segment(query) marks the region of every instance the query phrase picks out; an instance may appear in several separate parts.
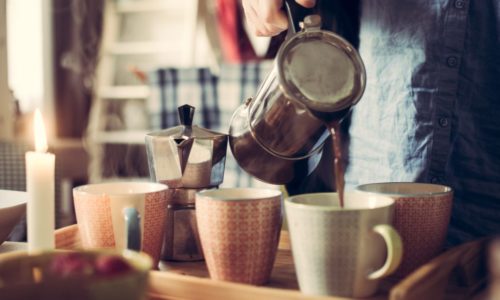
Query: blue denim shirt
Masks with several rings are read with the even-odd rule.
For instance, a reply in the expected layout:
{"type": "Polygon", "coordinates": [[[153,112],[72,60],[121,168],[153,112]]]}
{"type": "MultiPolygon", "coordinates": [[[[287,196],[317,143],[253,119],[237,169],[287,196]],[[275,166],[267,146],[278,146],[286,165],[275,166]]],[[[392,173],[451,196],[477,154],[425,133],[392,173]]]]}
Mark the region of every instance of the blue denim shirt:
{"type": "Polygon", "coordinates": [[[349,186],[365,183],[387,181],[414,181],[440,183],[451,186],[454,190],[454,205],[448,240],[454,244],[480,236],[500,233],[500,0],[364,0],[362,4],[360,39],[360,53],[366,64],[367,74],[367,88],[363,98],[353,110],[350,129],[349,162],[346,171],[346,180],[349,186]]]}
{"type": "MultiPolygon", "coordinates": [[[[480,236],[500,234],[500,0],[363,0],[360,27],[360,53],[365,63],[367,72],[367,87],[362,99],[354,108],[350,119],[346,119],[344,126],[348,133],[344,134],[347,157],[346,162],[346,185],[348,189],[360,184],[393,181],[410,181],[440,183],[450,186],[454,189],[454,205],[448,238],[449,244],[457,244],[480,236]]],[[[327,175],[330,164],[320,164],[320,169],[309,182],[317,182],[310,190],[324,189],[333,180],[327,175]]],[[[327,150],[323,158],[332,154],[327,150]]]]}

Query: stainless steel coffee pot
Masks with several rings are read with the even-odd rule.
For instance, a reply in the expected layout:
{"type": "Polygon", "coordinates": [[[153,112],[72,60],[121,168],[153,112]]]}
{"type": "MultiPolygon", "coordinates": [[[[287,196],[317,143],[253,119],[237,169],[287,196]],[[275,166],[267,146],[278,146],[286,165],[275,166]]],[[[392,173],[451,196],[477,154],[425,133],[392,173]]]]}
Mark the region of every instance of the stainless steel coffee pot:
{"type": "Polygon", "coordinates": [[[285,2],[289,19],[289,34],[279,50],[272,70],[261,84],[255,96],[249,99],[234,112],[229,129],[229,141],[232,152],[239,165],[246,171],[262,181],[274,184],[285,184],[291,182],[298,174],[297,170],[304,167],[304,160],[308,158],[309,170],[313,170],[319,161],[319,157],[324,143],[329,134],[325,124],[341,120],[359,100],[364,92],[366,79],[365,69],[362,60],[354,47],[344,39],[330,31],[321,30],[321,17],[317,15],[306,16],[301,24],[301,30],[295,33],[293,15],[288,2],[285,2]]]}
{"type": "Polygon", "coordinates": [[[203,260],[203,254],[197,228],[195,211],[196,207],[195,195],[198,190],[218,187],[223,181],[228,138],[226,134],[219,133],[192,125],[195,108],[186,104],[178,108],[181,125],[160,131],[150,133],[146,135],[146,147],[151,178],[155,181],[166,184],[169,188],[167,192],[168,206],[165,235],[162,252],[162,260],[187,261],[203,260]]]}
{"type": "Polygon", "coordinates": [[[228,137],[226,134],[218,133],[192,124],[195,108],[189,105],[182,105],[178,109],[181,125],[163,130],[146,134],[146,145],[150,174],[153,180],[159,182],[166,184],[169,188],[193,188],[197,189],[215,187],[221,184],[223,180],[228,137]]]}

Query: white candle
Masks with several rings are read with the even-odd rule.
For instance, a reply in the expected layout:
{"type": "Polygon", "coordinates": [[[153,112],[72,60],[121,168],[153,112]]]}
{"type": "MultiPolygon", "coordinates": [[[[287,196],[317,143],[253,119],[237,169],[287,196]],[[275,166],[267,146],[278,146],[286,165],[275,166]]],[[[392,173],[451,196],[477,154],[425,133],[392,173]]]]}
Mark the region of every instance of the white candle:
{"type": "Polygon", "coordinates": [[[31,151],[26,153],[26,178],[27,190],[29,197],[27,208],[28,246],[28,251],[49,250],[55,248],[54,232],[55,228],[55,178],[54,174],[55,166],[55,155],[47,152],[47,139],[42,117],[39,111],[36,109],[34,122],[35,144],[35,152],[31,151]]]}

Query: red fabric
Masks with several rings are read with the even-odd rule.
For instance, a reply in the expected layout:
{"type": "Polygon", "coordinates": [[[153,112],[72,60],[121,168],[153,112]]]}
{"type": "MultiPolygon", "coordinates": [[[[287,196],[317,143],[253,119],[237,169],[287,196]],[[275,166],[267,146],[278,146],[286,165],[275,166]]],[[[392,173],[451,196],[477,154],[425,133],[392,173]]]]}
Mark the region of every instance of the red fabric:
{"type": "Polygon", "coordinates": [[[239,63],[258,59],[256,54],[245,30],[243,24],[243,16],[241,11],[241,7],[238,0],[217,0],[217,17],[218,29],[222,51],[226,62],[233,63],[239,63]]]}

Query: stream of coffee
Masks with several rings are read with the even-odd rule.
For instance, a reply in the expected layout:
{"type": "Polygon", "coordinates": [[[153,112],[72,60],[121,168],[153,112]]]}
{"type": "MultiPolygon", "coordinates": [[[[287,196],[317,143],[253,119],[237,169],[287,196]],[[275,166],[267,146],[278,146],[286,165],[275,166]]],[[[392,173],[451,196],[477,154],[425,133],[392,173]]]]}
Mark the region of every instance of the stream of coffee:
{"type": "Polygon", "coordinates": [[[332,138],[333,147],[334,153],[334,176],[335,180],[334,184],[335,184],[339,199],[339,205],[342,209],[344,206],[344,184],[345,186],[344,177],[344,170],[342,164],[342,152],[340,132],[340,121],[336,120],[337,121],[332,121],[326,124],[327,127],[331,134],[332,138]]]}

